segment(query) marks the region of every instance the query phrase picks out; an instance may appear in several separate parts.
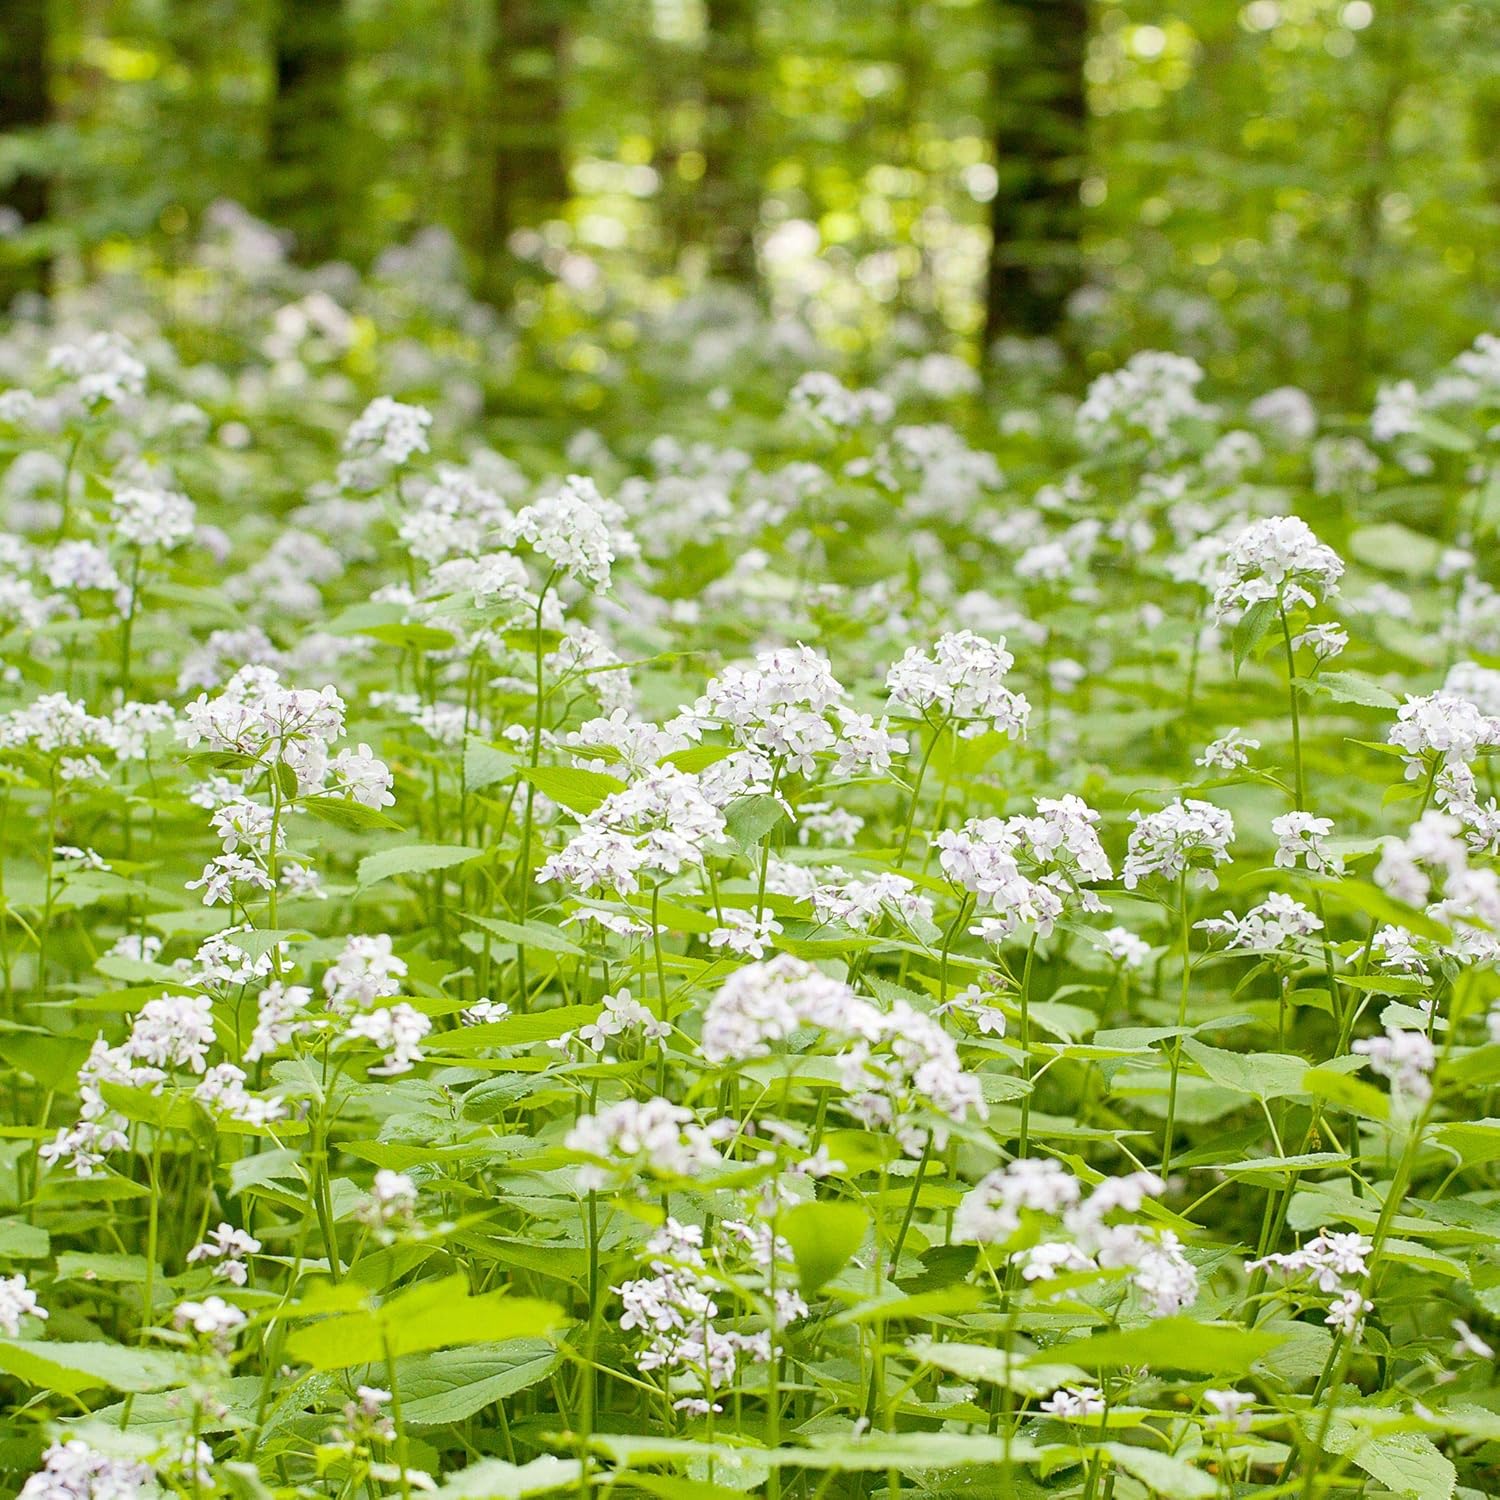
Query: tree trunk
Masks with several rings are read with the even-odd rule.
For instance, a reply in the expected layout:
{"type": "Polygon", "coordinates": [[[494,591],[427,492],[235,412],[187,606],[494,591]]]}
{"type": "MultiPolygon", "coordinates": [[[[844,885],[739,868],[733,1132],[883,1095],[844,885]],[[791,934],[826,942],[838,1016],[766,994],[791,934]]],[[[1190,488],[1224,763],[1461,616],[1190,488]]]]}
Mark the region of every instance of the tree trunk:
{"type": "Polygon", "coordinates": [[[1027,0],[1024,4],[1003,6],[1006,17],[1021,24],[1024,40],[1017,50],[1006,49],[997,60],[995,83],[997,191],[989,209],[992,239],[987,292],[985,331],[986,350],[1003,333],[1039,338],[1057,333],[1069,298],[1082,282],[1079,185],[1086,143],[1087,119],[1084,72],[1088,25],[1088,0],[1027,0]]]}
{"type": "Polygon", "coordinates": [[[344,207],[340,164],[348,148],[344,117],[344,89],[349,50],[342,0],[276,0],[274,15],[275,92],[271,113],[265,201],[269,219],[294,233],[296,258],[311,265],[334,257],[339,252],[344,207]]]}
{"type": "Polygon", "coordinates": [[[564,211],[568,194],[564,103],[562,81],[565,47],[564,0],[495,0],[495,33],[491,67],[490,148],[490,207],[483,251],[487,292],[500,301],[514,272],[513,237],[521,230],[538,228],[564,211]]]}
{"type": "MultiPolygon", "coordinates": [[[[0,135],[34,133],[46,126],[50,117],[47,0],[0,0],[0,135]]],[[[21,238],[28,227],[43,224],[48,214],[49,184],[44,172],[23,166],[0,182],[0,309],[19,291],[47,291],[50,267],[48,257],[21,238]]]]}
{"type": "Polygon", "coordinates": [[[704,90],[705,119],[702,200],[711,275],[746,284],[753,284],[757,273],[755,236],[760,210],[760,193],[753,137],[756,78],[755,0],[707,0],[704,90]]]}

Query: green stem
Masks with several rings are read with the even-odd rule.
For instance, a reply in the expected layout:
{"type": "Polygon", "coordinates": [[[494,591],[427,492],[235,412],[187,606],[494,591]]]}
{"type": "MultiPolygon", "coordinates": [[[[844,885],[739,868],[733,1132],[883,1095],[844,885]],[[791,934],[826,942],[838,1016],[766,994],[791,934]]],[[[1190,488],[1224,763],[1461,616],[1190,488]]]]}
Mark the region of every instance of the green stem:
{"type": "Polygon", "coordinates": [[[1187,889],[1187,874],[1185,870],[1179,884],[1180,925],[1182,949],[1182,972],[1177,1021],[1177,1030],[1173,1042],[1168,1104],[1160,1176],[1165,1180],[1170,1172],[1177,1107],[1183,1036],[1188,1014],[1191,969],[1189,911],[1187,889]]]}

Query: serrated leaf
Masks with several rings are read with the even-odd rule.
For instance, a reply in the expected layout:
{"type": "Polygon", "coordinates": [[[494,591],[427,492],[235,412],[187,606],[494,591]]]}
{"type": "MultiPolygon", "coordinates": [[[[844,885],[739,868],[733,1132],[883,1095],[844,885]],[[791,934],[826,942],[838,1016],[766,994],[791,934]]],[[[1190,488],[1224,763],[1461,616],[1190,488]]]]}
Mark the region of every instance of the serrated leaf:
{"type": "Polygon", "coordinates": [[[1278,608],[1274,600],[1261,600],[1249,607],[1233,629],[1231,641],[1234,671],[1237,676],[1245,661],[1279,617],[1278,608]]]}
{"type": "Polygon", "coordinates": [[[609,775],[573,767],[539,767],[523,767],[518,774],[548,798],[575,813],[586,815],[596,809],[610,796],[625,790],[625,783],[609,775]]]}
{"type": "Polygon", "coordinates": [[[814,1294],[838,1273],[859,1248],[869,1227],[868,1215],[860,1205],[842,1201],[813,1201],[797,1205],[780,1216],[777,1227],[792,1249],[802,1290],[809,1295],[814,1294]]]}
{"type": "Polygon", "coordinates": [[[479,916],[471,913],[464,913],[464,919],[490,934],[508,942],[531,948],[580,957],[584,956],[584,950],[558,928],[538,922],[529,922],[523,925],[499,919],[479,916]]]}
{"type": "Polygon", "coordinates": [[[297,1330],[286,1340],[289,1355],[320,1370],[345,1368],[449,1346],[541,1337],[562,1323],[562,1311],[550,1302],[495,1293],[471,1296],[465,1276],[457,1276],[419,1283],[376,1307],[328,1318],[297,1330]]]}
{"type": "Polygon", "coordinates": [[[133,1392],[154,1391],[185,1384],[190,1377],[191,1365],[182,1356],[157,1350],[128,1349],[108,1342],[46,1342],[38,1340],[0,1340],[0,1368],[27,1384],[68,1395],[104,1388],[133,1392]]]}
{"type": "Polygon", "coordinates": [[[428,1353],[399,1361],[398,1370],[405,1422],[415,1426],[430,1426],[462,1421],[486,1407],[545,1378],[560,1363],[560,1352],[548,1342],[540,1339],[521,1339],[428,1353]]]}
{"type": "Polygon", "coordinates": [[[730,838],[747,854],[754,848],[786,817],[785,809],[778,799],[767,794],[758,794],[736,799],[725,808],[725,826],[730,838]]]}
{"type": "Polygon", "coordinates": [[[1038,1359],[1067,1361],[1090,1370],[1142,1365],[1158,1370],[1181,1370],[1210,1375],[1243,1375],[1281,1341],[1282,1335],[1178,1316],[1159,1319],[1141,1327],[1118,1330],[1051,1347],[1038,1359]]]}
{"type": "Polygon", "coordinates": [[[413,844],[376,852],[362,859],[358,868],[358,885],[363,888],[400,875],[429,873],[462,865],[484,857],[485,851],[461,845],[441,845],[413,844]]]}

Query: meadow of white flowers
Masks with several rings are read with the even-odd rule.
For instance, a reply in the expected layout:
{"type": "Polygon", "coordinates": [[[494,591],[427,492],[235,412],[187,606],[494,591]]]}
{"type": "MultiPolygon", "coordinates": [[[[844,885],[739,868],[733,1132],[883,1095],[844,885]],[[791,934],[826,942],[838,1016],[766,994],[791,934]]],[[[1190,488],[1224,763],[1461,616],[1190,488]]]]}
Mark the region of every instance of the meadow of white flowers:
{"type": "Polygon", "coordinates": [[[575,336],[547,371],[419,245],[370,273],[292,271],[252,222],[225,212],[188,267],[83,293],[0,337],[0,823],[1,827],[0,1462],[25,1500],[402,1496],[941,1497],[1490,1496],[1500,1491],[1500,1117],[1500,799],[1500,593],[1496,589],[1500,341],[1484,337],[1430,380],[1384,387],[1371,414],[1323,412],[1299,389],[1219,400],[1191,359],[1145,351],[1070,400],[1033,349],[1012,347],[986,390],[964,363],[916,347],[856,371],[793,323],[713,298],[575,336]],[[604,360],[599,423],[572,400],[604,360]],[[547,410],[497,416],[495,390],[547,410]]]}

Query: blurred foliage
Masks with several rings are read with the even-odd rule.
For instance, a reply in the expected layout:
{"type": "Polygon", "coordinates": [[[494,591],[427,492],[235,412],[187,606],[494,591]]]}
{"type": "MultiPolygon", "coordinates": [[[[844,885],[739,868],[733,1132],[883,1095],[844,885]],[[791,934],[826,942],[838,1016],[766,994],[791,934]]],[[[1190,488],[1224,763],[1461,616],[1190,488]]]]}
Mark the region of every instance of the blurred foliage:
{"type": "MultiPolygon", "coordinates": [[[[53,0],[50,10],[51,123],[0,138],[0,183],[38,172],[50,181],[50,219],[11,236],[11,250],[49,260],[62,287],[131,262],[175,263],[214,201],[229,197],[361,267],[424,225],[445,225],[464,251],[471,286],[494,289],[497,258],[505,258],[504,298],[519,326],[563,328],[664,305],[715,273],[757,280],[773,311],[800,313],[830,346],[853,357],[912,328],[974,354],[983,338],[991,199],[1014,189],[1014,171],[997,171],[995,139],[1026,107],[1041,60],[1016,44],[1028,6],[981,0],[344,0],[341,113],[316,106],[322,183],[303,183],[276,159],[278,0],[53,0]],[[733,225],[758,205],[752,265],[733,225]]],[[[1080,170],[1082,284],[1071,300],[1067,340],[1086,376],[1142,346],[1171,347],[1199,358],[1214,381],[1247,389],[1292,381],[1352,408],[1382,375],[1430,369],[1493,323],[1500,233],[1500,7],[1446,0],[1094,0],[1086,49],[1087,142],[1080,170]]]]}

